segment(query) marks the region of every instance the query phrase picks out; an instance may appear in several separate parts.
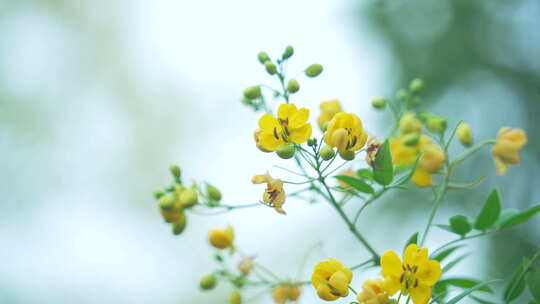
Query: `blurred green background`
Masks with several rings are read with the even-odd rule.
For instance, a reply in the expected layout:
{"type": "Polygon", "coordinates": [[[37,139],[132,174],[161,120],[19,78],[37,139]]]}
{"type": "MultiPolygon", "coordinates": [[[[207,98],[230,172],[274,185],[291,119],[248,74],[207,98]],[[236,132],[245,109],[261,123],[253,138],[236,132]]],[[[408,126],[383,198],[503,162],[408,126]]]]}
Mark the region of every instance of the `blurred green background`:
{"type": "MultiPolygon", "coordinates": [[[[293,102],[312,108],[311,121],[318,115],[318,102],[338,97],[347,111],[358,113],[371,134],[383,136],[388,132],[391,116],[373,111],[368,103],[373,96],[392,97],[394,92],[415,77],[422,77],[427,85],[424,101],[428,110],[448,116],[450,126],[463,119],[470,123],[477,139],[493,138],[502,126],[524,127],[530,141],[522,153],[522,162],[503,177],[496,176],[488,148],[463,164],[455,180],[466,182],[484,175],[490,178],[476,190],[450,193],[436,221],[441,223],[456,212],[473,216],[493,186],[499,188],[505,207],[525,208],[540,201],[538,182],[540,126],[535,121],[540,115],[540,3],[536,0],[424,0],[316,1],[143,1],[139,0],[41,1],[4,0],[0,2],[0,144],[4,153],[0,187],[4,196],[0,214],[0,303],[222,303],[232,288],[223,283],[211,294],[198,291],[198,277],[213,270],[212,252],[205,240],[208,228],[234,224],[239,245],[284,277],[307,280],[315,263],[332,255],[350,266],[366,259],[367,254],[354,240],[328,205],[289,200],[285,217],[261,208],[238,211],[219,217],[189,217],[186,233],[175,238],[159,217],[151,192],[169,182],[168,164],[179,163],[186,177],[210,181],[221,189],[228,204],[257,202],[263,189],[250,185],[251,176],[268,170],[275,175],[283,174],[271,165],[288,163],[256,150],[251,137],[258,118],[238,101],[243,87],[269,80],[255,58],[260,49],[277,56],[288,43],[297,50],[289,69],[292,75],[315,61],[325,65],[325,72],[315,80],[299,79],[302,87],[293,102]]],[[[423,227],[430,207],[431,190],[397,191],[367,210],[360,225],[377,249],[400,249],[409,235],[423,227]]],[[[471,257],[451,272],[483,279],[508,277],[524,255],[531,255],[540,245],[540,221],[537,217],[525,225],[470,244],[471,257]]],[[[454,237],[435,228],[427,244],[432,248],[454,237]]],[[[306,287],[300,303],[319,303],[312,289],[306,287]]],[[[247,303],[271,303],[270,297],[252,292],[247,303]]],[[[375,272],[355,274],[356,287],[375,272]]],[[[451,152],[455,155],[462,149],[456,144],[451,152]]]]}

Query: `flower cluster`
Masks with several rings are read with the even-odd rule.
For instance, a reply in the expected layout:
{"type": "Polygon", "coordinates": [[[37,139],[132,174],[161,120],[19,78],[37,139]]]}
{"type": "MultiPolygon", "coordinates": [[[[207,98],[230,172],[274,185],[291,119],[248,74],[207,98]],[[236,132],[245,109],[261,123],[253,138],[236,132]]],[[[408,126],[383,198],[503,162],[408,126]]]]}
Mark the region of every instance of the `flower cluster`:
{"type": "MultiPolygon", "coordinates": [[[[280,57],[273,59],[265,52],[259,52],[257,59],[267,73],[279,84],[279,89],[269,85],[254,85],[244,89],[242,103],[260,113],[257,126],[253,126],[254,148],[266,153],[274,152],[280,159],[289,160],[291,166],[279,167],[296,178],[290,181],[277,174],[267,172],[253,176],[250,181],[256,185],[266,185],[261,198],[250,204],[230,205],[223,204],[221,192],[209,183],[187,185],[182,182],[180,168],[172,165],[173,184],[155,193],[163,219],[173,225],[173,234],[180,234],[186,228],[186,212],[201,215],[216,215],[234,210],[255,207],[269,207],[281,215],[287,214],[283,206],[297,200],[312,203],[324,200],[334,210],[358,242],[370,254],[368,260],[349,268],[333,257],[314,265],[310,280],[284,278],[256,261],[255,255],[245,255],[240,248],[232,226],[211,229],[206,236],[218,266],[213,272],[202,277],[199,283],[201,290],[211,290],[220,282],[227,282],[233,286],[226,303],[240,304],[250,288],[264,287],[275,304],[301,301],[301,286],[311,283],[315,294],[324,301],[335,301],[353,296],[358,304],[388,304],[403,303],[426,304],[432,302],[445,303],[450,294],[449,289],[466,289],[448,302],[456,303],[476,290],[485,289],[490,282],[478,284],[476,280],[459,281],[445,278],[445,271],[460,262],[461,257],[440,267],[445,258],[461,248],[455,243],[493,233],[524,222],[540,212],[540,205],[525,210],[503,209],[498,191],[493,190],[472,222],[469,216],[459,214],[448,218],[448,224],[435,224],[434,219],[449,189],[469,190],[475,188],[483,179],[463,184],[454,181],[453,169],[486,146],[493,145],[492,154],[498,175],[506,173],[509,165],[517,165],[520,160],[520,152],[528,141],[524,130],[503,127],[495,139],[486,139],[475,144],[477,139],[468,123],[460,121],[451,129],[446,118],[421,109],[424,81],[415,78],[406,89],[400,89],[394,98],[375,98],[370,102],[377,111],[389,110],[395,118],[387,136],[368,134],[360,116],[345,111],[337,99],[321,102],[316,124],[322,133],[313,134],[309,109],[291,101],[300,90],[300,78],[287,78],[285,72],[287,63],[294,54],[294,49],[288,45],[280,57]],[[382,255],[370,241],[368,231],[362,231],[357,224],[365,210],[390,191],[408,189],[411,181],[415,187],[430,187],[434,194],[433,207],[422,230],[409,238],[401,260],[396,252],[389,250],[382,255]],[[431,258],[423,245],[435,226],[460,237],[442,244],[431,258]],[[360,271],[376,267],[382,276],[365,280],[357,293],[352,285],[353,271],[360,271]],[[455,156],[450,148],[455,138],[460,142],[462,151],[455,156]],[[350,200],[357,200],[362,204],[350,203],[345,207],[350,200]]],[[[517,278],[523,278],[540,252],[508,286],[503,302],[508,303],[515,299],[515,286],[524,286],[517,278]]],[[[315,63],[302,70],[306,78],[318,77],[323,71],[323,66],[315,63]]]]}

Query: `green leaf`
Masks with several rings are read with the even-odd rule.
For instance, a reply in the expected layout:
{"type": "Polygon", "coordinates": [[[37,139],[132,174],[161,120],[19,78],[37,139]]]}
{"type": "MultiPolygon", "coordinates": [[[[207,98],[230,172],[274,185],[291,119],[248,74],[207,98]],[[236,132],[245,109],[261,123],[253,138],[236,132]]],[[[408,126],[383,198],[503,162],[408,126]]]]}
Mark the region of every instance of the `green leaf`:
{"type": "Polygon", "coordinates": [[[448,292],[448,284],[442,283],[439,281],[434,285],[432,290],[433,294],[432,302],[443,303],[444,303],[444,298],[447,296],[448,292]]]}
{"type": "Polygon", "coordinates": [[[405,252],[406,248],[411,244],[417,244],[418,240],[419,232],[415,232],[407,241],[404,247],[403,252],[405,252]]]}
{"type": "Polygon", "coordinates": [[[445,273],[452,269],[452,268],[458,264],[467,257],[469,256],[469,254],[465,254],[453,260],[447,264],[443,267],[443,273],[445,273]]]}
{"type": "Polygon", "coordinates": [[[475,286],[464,291],[460,294],[456,296],[447,302],[446,304],[453,304],[457,303],[462,299],[469,295],[471,293],[484,287],[489,285],[490,284],[501,280],[492,280],[479,284],[475,285],[475,286]]]}
{"type": "Polygon", "coordinates": [[[498,304],[494,302],[493,302],[471,295],[470,298],[471,298],[477,302],[481,304],[498,304]]]}
{"type": "MultiPolygon", "coordinates": [[[[450,278],[439,280],[445,284],[446,284],[465,289],[473,288],[481,283],[481,281],[475,279],[463,277],[457,277],[455,278],[450,278]]],[[[479,287],[475,289],[477,290],[491,293],[494,291],[486,285],[479,287]]]]}
{"type": "Polygon", "coordinates": [[[357,175],[362,178],[364,179],[373,180],[373,174],[371,170],[366,168],[362,168],[357,171],[357,175]]]}
{"type": "Polygon", "coordinates": [[[388,185],[392,182],[393,178],[393,168],[392,157],[390,151],[390,146],[388,138],[381,146],[375,158],[374,165],[374,170],[373,174],[376,182],[384,186],[388,185]]]}
{"type": "Polygon", "coordinates": [[[532,207],[512,216],[511,216],[501,223],[500,228],[506,228],[523,223],[535,215],[540,212],[540,204],[532,207]]]}
{"type": "Polygon", "coordinates": [[[421,155],[418,155],[411,169],[408,174],[399,179],[395,184],[398,185],[402,185],[408,182],[412,177],[416,171],[421,155]]]}
{"type": "Polygon", "coordinates": [[[501,225],[509,219],[514,216],[520,213],[520,210],[519,210],[515,208],[507,208],[502,210],[498,220],[497,219],[497,223],[494,225],[499,229],[501,229],[501,225]]]}
{"type": "Polygon", "coordinates": [[[540,302],[540,270],[538,269],[534,269],[529,272],[527,279],[527,284],[529,291],[535,300],[535,301],[540,302]]]}
{"type": "Polygon", "coordinates": [[[462,236],[464,236],[472,230],[472,227],[469,221],[466,216],[461,215],[457,215],[450,218],[450,226],[453,232],[458,234],[462,236]]]}
{"type": "Polygon", "coordinates": [[[374,192],[373,188],[362,180],[354,177],[342,175],[338,176],[335,176],[335,178],[345,183],[355,189],[361,192],[371,194],[374,192]]]}
{"type": "Polygon", "coordinates": [[[516,270],[515,270],[509,283],[506,287],[504,291],[503,298],[507,303],[510,302],[520,296],[523,292],[525,288],[525,275],[524,275],[527,270],[526,268],[528,264],[528,259],[524,258],[522,262],[516,270]]]}
{"type": "Polygon", "coordinates": [[[451,247],[442,251],[436,255],[432,256],[432,259],[436,260],[440,262],[441,262],[455,251],[460,248],[464,246],[463,245],[459,245],[457,246],[451,247]]]}
{"type": "Polygon", "coordinates": [[[485,230],[493,226],[496,222],[499,217],[501,210],[501,205],[499,196],[498,192],[495,188],[489,196],[484,205],[480,213],[477,217],[475,223],[474,228],[478,230],[485,230]]]}

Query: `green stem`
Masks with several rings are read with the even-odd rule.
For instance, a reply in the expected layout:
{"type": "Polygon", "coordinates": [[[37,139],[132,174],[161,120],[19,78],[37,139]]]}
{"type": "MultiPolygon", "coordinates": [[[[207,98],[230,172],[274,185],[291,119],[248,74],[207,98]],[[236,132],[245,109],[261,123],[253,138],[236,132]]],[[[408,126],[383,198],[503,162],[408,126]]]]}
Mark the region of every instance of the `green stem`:
{"type": "Polygon", "coordinates": [[[497,231],[495,230],[493,231],[488,231],[460,238],[449,242],[441,246],[434,251],[433,250],[432,255],[435,255],[443,249],[451,245],[462,241],[479,237],[484,236],[497,231]]]}
{"type": "Polygon", "coordinates": [[[356,214],[353,221],[353,223],[355,226],[363,210],[370,204],[380,197],[385,191],[389,189],[390,188],[385,187],[380,190],[374,193],[361,207],[356,214]]]}
{"type": "Polygon", "coordinates": [[[455,158],[449,166],[453,166],[461,162],[471,155],[473,154],[485,146],[485,145],[494,144],[497,142],[493,139],[489,139],[481,142],[475,145],[464,152],[455,158]]]}
{"type": "Polygon", "coordinates": [[[433,204],[431,212],[426,226],[422,235],[422,238],[419,246],[423,246],[433,222],[435,216],[439,208],[445,194],[446,194],[450,180],[451,170],[451,165],[448,164],[448,160],[446,160],[446,171],[444,176],[443,181],[439,189],[436,194],[435,200],[433,204]]]}
{"type": "Polygon", "coordinates": [[[325,189],[328,195],[329,201],[347,225],[349,229],[353,234],[371,254],[373,257],[373,259],[377,265],[379,264],[380,256],[375,250],[361,234],[356,228],[352,222],[347,216],[344,212],[342,208],[338,204],[333,195],[330,189],[326,183],[324,177],[320,174],[319,180],[321,184],[325,189]]]}

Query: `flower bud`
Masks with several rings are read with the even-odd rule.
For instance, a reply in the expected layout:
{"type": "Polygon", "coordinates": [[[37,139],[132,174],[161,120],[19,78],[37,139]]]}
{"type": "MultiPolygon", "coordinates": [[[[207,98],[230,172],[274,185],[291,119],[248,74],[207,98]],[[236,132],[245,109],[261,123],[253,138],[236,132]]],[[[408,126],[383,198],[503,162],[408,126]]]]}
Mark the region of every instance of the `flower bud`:
{"type": "Polygon", "coordinates": [[[230,295],[228,299],[228,304],[240,304],[242,303],[241,299],[241,295],[239,291],[238,290],[234,290],[230,295]]]}
{"type": "Polygon", "coordinates": [[[232,227],[228,226],[225,230],[215,229],[210,230],[208,235],[208,239],[211,245],[216,248],[221,249],[229,248],[232,247],[234,239],[234,231],[232,227]]]}
{"type": "Polygon", "coordinates": [[[371,101],[373,107],[377,109],[383,109],[386,105],[386,100],[382,98],[378,97],[375,98],[371,101]]]}
{"type": "Polygon", "coordinates": [[[210,275],[203,276],[201,279],[199,284],[201,289],[207,291],[205,290],[210,290],[214,289],[217,284],[217,279],[215,275],[213,274],[208,274],[210,275]]]}
{"type": "Polygon", "coordinates": [[[399,100],[403,100],[403,101],[408,99],[410,97],[409,93],[405,90],[403,89],[401,89],[397,91],[396,96],[399,100]]]}
{"type": "Polygon", "coordinates": [[[277,70],[277,68],[275,64],[274,64],[270,61],[266,61],[264,64],[267,72],[271,75],[272,75],[276,74],[277,70]]]}
{"type": "Polygon", "coordinates": [[[295,79],[290,79],[288,82],[287,86],[287,90],[292,94],[293,94],[299,91],[300,87],[300,86],[297,80],[295,79]]]}
{"type": "Polygon", "coordinates": [[[456,133],[459,140],[464,146],[470,146],[473,142],[473,137],[472,132],[470,127],[467,123],[463,122],[457,127],[456,133]]]}
{"type": "Polygon", "coordinates": [[[179,166],[175,165],[171,165],[169,169],[170,169],[170,171],[175,178],[180,178],[181,174],[181,170],[179,166]]]}
{"type": "Polygon", "coordinates": [[[178,221],[181,217],[183,213],[180,209],[165,210],[160,208],[160,212],[165,222],[172,223],[178,221]]]}
{"type": "Polygon", "coordinates": [[[186,226],[187,220],[186,222],[186,217],[185,213],[181,212],[179,217],[178,220],[175,221],[172,226],[172,230],[174,235],[180,235],[184,230],[186,226]]]}
{"type": "Polygon", "coordinates": [[[285,60],[289,58],[294,54],[294,50],[292,46],[288,45],[290,46],[287,46],[282,56],[282,59],[285,60]]]}
{"type": "Polygon", "coordinates": [[[420,133],[414,132],[415,133],[410,133],[403,136],[403,141],[406,146],[413,147],[417,145],[419,141],[420,137],[420,133]]]}
{"type": "Polygon", "coordinates": [[[182,208],[189,208],[197,204],[198,202],[198,195],[195,189],[191,188],[187,188],[181,192],[179,197],[181,204],[182,208]]]}
{"type": "Polygon", "coordinates": [[[261,90],[260,86],[252,86],[247,88],[246,88],[243,93],[245,98],[252,100],[260,97],[261,95],[261,90]]]}
{"type": "Polygon", "coordinates": [[[315,138],[310,138],[309,140],[308,138],[307,145],[311,147],[313,146],[316,146],[317,144],[317,139],[315,138]]]}
{"type": "Polygon", "coordinates": [[[161,196],[161,197],[158,202],[160,209],[165,210],[172,210],[175,206],[175,202],[176,200],[174,195],[172,194],[168,194],[161,196]]]}
{"type": "Polygon", "coordinates": [[[276,153],[280,158],[285,159],[289,159],[293,157],[295,153],[295,148],[293,145],[287,144],[283,144],[285,145],[281,145],[276,149],[276,153]]]}
{"type": "Polygon", "coordinates": [[[447,122],[446,118],[439,116],[434,116],[427,120],[427,127],[431,132],[442,133],[446,130],[447,126],[447,122]]]}
{"type": "Polygon", "coordinates": [[[406,134],[416,132],[420,132],[421,130],[421,123],[417,118],[416,120],[415,115],[413,112],[409,112],[404,114],[400,120],[399,124],[400,130],[402,134],[406,134]]]}
{"type": "Polygon", "coordinates": [[[254,261],[255,257],[251,256],[253,257],[246,257],[242,259],[238,265],[238,270],[245,276],[249,275],[249,274],[254,267],[254,261]]]}
{"type": "Polygon", "coordinates": [[[423,81],[422,79],[416,78],[411,82],[409,87],[411,92],[414,93],[420,93],[423,89],[424,86],[423,81]]]}
{"type": "Polygon", "coordinates": [[[263,64],[267,61],[271,60],[270,59],[267,53],[262,51],[258,53],[258,56],[257,56],[260,63],[263,64]]]}
{"type": "Polygon", "coordinates": [[[220,191],[215,187],[207,183],[206,184],[206,190],[208,195],[212,200],[216,201],[220,201],[222,197],[222,195],[220,191]]]}
{"type": "Polygon", "coordinates": [[[444,163],[446,159],[446,156],[444,152],[440,147],[434,145],[430,145],[425,149],[418,165],[418,168],[424,171],[432,174],[438,172],[444,167],[444,163]]]}
{"type": "Polygon", "coordinates": [[[320,152],[320,155],[323,160],[327,161],[331,159],[335,156],[335,152],[332,146],[327,145],[323,147],[320,152]]]}
{"type": "Polygon", "coordinates": [[[349,161],[354,160],[355,156],[356,156],[354,151],[344,151],[340,150],[339,153],[340,157],[344,160],[349,161]]]}
{"type": "Polygon", "coordinates": [[[248,99],[244,97],[241,99],[241,102],[245,105],[252,105],[252,100],[248,99]]]}
{"type": "Polygon", "coordinates": [[[326,132],[327,128],[328,130],[329,121],[327,121],[323,123],[321,129],[323,132],[326,132]]]}
{"type": "Polygon", "coordinates": [[[312,78],[315,77],[316,77],[321,74],[323,70],[323,66],[319,64],[311,64],[305,71],[305,75],[312,78]]]}
{"type": "Polygon", "coordinates": [[[161,190],[158,190],[154,191],[154,197],[159,200],[161,197],[165,195],[165,193],[161,190]]]}

